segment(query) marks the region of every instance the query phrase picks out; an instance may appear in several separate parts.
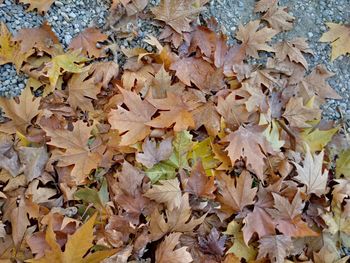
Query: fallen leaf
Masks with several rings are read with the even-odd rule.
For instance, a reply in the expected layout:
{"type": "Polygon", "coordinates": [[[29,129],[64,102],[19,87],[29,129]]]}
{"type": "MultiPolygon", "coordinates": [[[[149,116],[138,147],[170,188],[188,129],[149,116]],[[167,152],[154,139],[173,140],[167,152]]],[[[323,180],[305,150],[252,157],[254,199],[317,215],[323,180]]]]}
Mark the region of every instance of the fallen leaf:
{"type": "Polygon", "coordinates": [[[46,147],[41,147],[37,148],[31,147],[20,147],[19,150],[19,154],[21,161],[25,166],[24,167],[24,173],[26,177],[28,182],[30,182],[35,179],[42,175],[45,166],[49,158],[48,153],[46,147]]]}
{"type": "Polygon", "coordinates": [[[70,49],[77,50],[81,50],[84,55],[89,55],[87,56],[92,57],[99,58],[104,56],[103,51],[102,49],[96,47],[97,43],[100,42],[106,41],[108,37],[106,34],[101,33],[99,29],[95,28],[86,28],[86,29],[73,39],[70,44],[68,48],[70,49]]]}
{"type": "Polygon", "coordinates": [[[193,262],[193,260],[191,254],[187,251],[187,247],[182,247],[175,250],[174,250],[177,245],[178,245],[180,236],[181,236],[181,233],[172,233],[167,236],[166,236],[164,240],[158,247],[155,253],[155,257],[156,263],[188,263],[193,262]]]}
{"type": "Polygon", "coordinates": [[[95,84],[100,83],[101,83],[103,88],[108,88],[108,84],[119,75],[119,65],[112,61],[107,61],[109,62],[101,62],[95,63],[91,66],[90,73],[92,73],[92,75],[94,79],[95,84]]]}
{"type": "Polygon", "coordinates": [[[224,235],[220,237],[220,234],[215,227],[213,228],[212,228],[209,234],[206,238],[199,237],[199,242],[198,242],[200,247],[205,253],[220,256],[224,255],[223,254],[225,249],[225,245],[226,237],[224,235]]]}
{"type": "Polygon", "coordinates": [[[350,178],[350,149],[342,151],[339,155],[339,157],[336,162],[336,173],[338,179],[341,175],[343,175],[347,178],[350,178]]]}
{"type": "Polygon", "coordinates": [[[321,42],[331,42],[332,48],[331,62],[332,61],[333,61],[340,56],[345,54],[350,53],[350,48],[348,44],[350,40],[350,29],[349,25],[344,25],[333,23],[326,23],[329,28],[328,32],[324,33],[320,39],[321,42]]]}
{"type": "Polygon", "coordinates": [[[207,131],[210,136],[216,136],[218,133],[220,129],[220,116],[217,111],[214,104],[210,102],[208,102],[198,107],[198,108],[192,111],[193,118],[195,123],[195,128],[196,130],[201,126],[203,125],[207,131]]]}
{"type": "Polygon", "coordinates": [[[243,26],[244,25],[239,25],[238,31],[235,37],[242,42],[242,44],[246,49],[246,54],[251,56],[255,58],[259,58],[258,51],[262,51],[275,52],[275,49],[265,43],[268,41],[278,33],[276,30],[265,27],[259,30],[260,20],[253,20],[255,21],[250,21],[247,25],[243,26]]]}
{"type": "Polygon", "coordinates": [[[296,19],[291,15],[289,14],[285,11],[286,7],[280,7],[276,5],[272,5],[262,17],[261,19],[267,21],[271,28],[280,32],[283,31],[287,31],[292,29],[293,27],[293,21],[296,19]]]}
{"type": "Polygon", "coordinates": [[[113,110],[109,113],[108,117],[108,121],[111,125],[112,129],[117,129],[121,135],[122,133],[120,145],[127,146],[135,143],[142,140],[150,134],[151,130],[149,123],[152,117],[156,111],[156,108],[146,100],[142,100],[140,96],[134,92],[129,91],[124,89],[120,89],[124,99],[123,98],[124,104],[129,108],[127,110],[120,106],[118,106],[117,110],[113,110]]]}
{"type": "Polygon", "coordinates": [[[24,4],[29,4],[28,11],[31,11],[36,9],[39,13],[44,14],[46,13],[54,2],[54,0],[20,0],[19,2],[23,3],[24,4]]]}
{"type": "Polygon", "coordinates": [[[17,131],[26,135],[28,126],[32,125],[32,119],[39,114],[39,109],[40,99],[34,97],[31,92],[30,88],[25,88],[19,97],[19,103],[17,103],[12,99],[0,98],[0,104],[5,115],[7,117],[11,119],[11,121],[5,123],[0,125],[0,131],[7,133],[12,134],[16,133],[17,131]]]}
{"type": "Polygon", "coordinates": [[[260,242],[259,249],[259,253],[257,258],[260,259],[265,257],[268,256],[272,263],[273,262],[280,263],[284,263],[285,259],[288,255],[292,247],[292,242],[291,238],[286,236],[280,235],[277,235],[273,236],[267,236],[260,239],[259,244],[260,242]]]}

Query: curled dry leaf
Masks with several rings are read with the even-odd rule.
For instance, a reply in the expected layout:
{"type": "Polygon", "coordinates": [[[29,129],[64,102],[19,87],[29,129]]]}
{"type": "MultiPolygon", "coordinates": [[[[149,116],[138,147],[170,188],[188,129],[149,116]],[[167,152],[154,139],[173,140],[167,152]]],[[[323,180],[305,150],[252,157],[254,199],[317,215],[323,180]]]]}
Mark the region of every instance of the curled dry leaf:
{"type": "Polygon", "coordinates": [[[43,14],[46,13],[54,2],[56,0],[20,0],[19,2],[23,3],[24,4],[29,4],[29,8],[26,10],[31,11],[36,9],[39,13],[43,14]]]}

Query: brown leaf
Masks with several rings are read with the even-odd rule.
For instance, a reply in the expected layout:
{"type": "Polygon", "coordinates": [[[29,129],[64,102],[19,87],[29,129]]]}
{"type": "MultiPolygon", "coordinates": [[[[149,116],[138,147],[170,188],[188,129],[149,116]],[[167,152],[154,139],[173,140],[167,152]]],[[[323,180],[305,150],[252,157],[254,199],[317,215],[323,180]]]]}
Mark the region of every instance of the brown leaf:
{"type": "Polygon", "coordinates": [[[95,84],[100,83],[101,83],[103,88],[108,88],[108,84],[114,79],[118,76],[119,70],[119,65],[112,61],[107,61],[109,62],[103,62],[93,63],[90,70],[94,79],[95,84]]]}
{"type": "Polygon", "coordinates": [[[177,178],[174,179],[162,180],[159,181],[160,185],[155,185],[144,194],[144,196],[156,201],[156,202],[161,203],[165,203],[168,210],[171,211],[180,207],[182,200],[182,193],[180,187],[179,182],[177,178]]]}
{"type": "Polygon", "coordinates": [[[195,165],[192,169],[191,174],[187,182],[184,190],[199,197],[204,198],[214,199],[215,197],[214,193],[213,193],[216,189],[215,185],[214,184],[214,176],[208,177],[206,174],[201,161],[197,161],[195,165]]]}
{"type": "Polygon", "coordinates": [[[23,169],[22,169],[19,157],[17,153],[13,147],[14,144],[12,136],[7,134],[0,133],[0,168],[2,168],[9,172],[13,178],[21,173],[23,169]]]}
{"type": "Polygon", "coordinates": [[[281,31],[287,31],[292,29],[293,27],[293,21],[296,19],[291,15],[289,14],[285,11],[286,7],[279,7],[276,5],[272,5],[262,17],[261,19],[267,21],[271,28],[280,32],[281,31]]]}
{"type": "Polygon", "coordinates": [[[246,164],[249,168],[249,164],[252,169],[262,181],[263,177],[265,164],[264,159],[266,158],[265,154],[269,152],[273,152],[269,143],[264,136],[260,133],[251,128],[245,128],[241,125],[237,131],[232,132],[223,139],[223,142],[230,142],[226,149],[231,160],[232,165],[234,165],[235,161],[240,159],[241,157],[246,158],[246,164]]]}
{"type": "Polygon", "coordinates": [[[40,99],[34,97],[31,92],[30,88],[25,88],[19,97],[19,103],[17,103],[12,99],[0,98],[0,104],[5,115],[7,117],[11,119],[11,121],[0,125],[0,131],[11,134],[15,133],[17,131],[23,134],[27,134],[27,127],[32,125],[31,121],[35,116],[39,114],[39,109],[40,99]]]}
{"type": "Polygon", "coordinates": [[[225,212],[229,217],[233,214],[243,210],[244,207],[248,205],[253,204],[257,192],[257,188],[252,188],[253,180],[249,172],[243,171],[239,177],[236,180],[225,174],[220,174],[217,176],[219,185],[219,194],[216,199],[221,203],[221,210],[225,212]]]}
{"type": "Polygon", "coordinates": [[[95,28],[87,28],[72,40],[69,46],[69,50],[70,49],[76,50],[81,49],[83,54],[88,55],[89,57],[93,57],[97,58],[105,56],[104,55],[101,49],[97,48],[96,45],[98,42],[102,42],[107,40],[108,36],[104,34],[101,33],[99,29],[95,28]]]}
{"type": "Polygon", "coordinates": [[[30,224],[29,219],[28,221],[27,213],[25,205],[24,197],[21,197],[20,201],[19,202],[18,207],[15,207],[11,212],[12,237],[16,247],[19,247],[22,242],[26,232],[27,228],[30,224]]]}
{"type": "Polygon", "coordinates": [[[220,129],[220,116],[217,111],[214,104],[212,102],[208,102],[198,107],[198,108],[192,111],[193,118],[195,123],[195,129],[197,129],[201,126],[203,125],[207,131],[210,136],[216,136],[218,133],[220,129]]]}
{"type": "Polygon", "coordinates": [[[291,238],[286,236],[280,235],[277,235],[273,236],[266,236],[259,240],[260,245],[259,246],[259,250],[258,259],[268,256],[272,263],[273,262],[279,263],[283,263],[285,262],[285,258],[289,255],[289,251],[291,250],[292,246],[292,242],[291,238]]]}
{"type": "Polygon", "coordinates": [[[259,58],[258,51],[262,51],[275,52],[274,48],[264,43],[270,40],[274,36],[278,33],[276,30],[265,27],[259,30],[260,20],[254,20],[256,21],[251,21],[245,26],[240,25],[237,33],[236,38],[242,42],[242,45],[246,47],[246,54],[251,56],[255,58],[259,58]]]}
{"type": "Polygon", "coordinates": [[[74,165],[71,175],[74,181],[78,184],[84,183],[86,178],[89,174],[91,170],[97,168],[99,161],[101,158],[100,154],[96,152],[92,152],[89,148],[88,143],[93,127],[88,127],[84,122],[79,120],[80,121],[75,122],[73,131],[65,130],[56,130],[46,127],[41,128],[46,131],[47,136],[51,137],[51,141],[46,143],[57,147],[65,149],[65,152],[55,157],[59,160],[58,166],[65,166],[74,165]]]}
{"type": "Polygon", "coordinates": [[[24,167],[24,173],[26,177],[28,182],[32,181],[33,179],[37,178],[42,175],[45,166],[49,158],[48,153],[46,147],[35,148],[33,147],[20,147],[19,150],[19,154],[21,161],[25,166],[24,167]]]}
{"type": "Polygon", "coordinates": [[[93,111],[94,109],[92,103],[92,99],[97,99],[97,95],[101,89],[101,85],[95,83],[95,81],[93,78],[89,78],[89,73],[87,71],[78,74],[74,74],[68,83],[68,89],[69,95],[67,100],[70,105],[73,109],[79,108],[84,111],[93,111]]]}
{"type": "Polygon", "coordinates": [[[186,32],[191,32],[190,22],[195,19],[200,12],[204,10],[204,8],[195,5],[195,1],[191,0],[162,0],[158,6],[151,8],[152,12],[155,16],[155,19],[163,21],[170,26],[177,32],[181,35],[183,31],[186,32]]]}
{"type": "Polygon", "coordinates": [[[188,263],[193,262],[193,260],[191,254],[187,251],[187,247],[182,247],[175,250],[174,250],[176,245],[177,246],[179,242],[179,239],[181,235],[181,233],[171,233],[171,234],[165,237],[164,241],[160,244],[155,253],[155,255],[156,263],[188,263]]]}
{"type": "Polygon", "coordinates": [[[175,93],[169,92],[166,99],[158,99],[148,98],[147,100],[154,106],[161,111],[160,116],[150,121],[146,124],[156,128],[167,128],[175,123],[174,128],[173,126],[174,131],[180,131],[185,130],[190,127],[192,129],[195,125],[191,111],[198,105],[193,101],[186,101],[185,97],[175,93]]]}
{"type": "Polygon", "coordinates": [[[163,65],[156,74],[151,84],[152,96],[153,99],[162,99],[167,97],[167,91],[170,90],[171,90],[171,77],[169,73],[165,71],[164,66],[165,65],[163,65]]]}
{"type": "Polygon", "coordinates": [[[221,236],[220,238],[220,234],[215,227],[214,227],[206,238],[199,237],[199,245],[204,252],[209,254],[216,255],[221,257],[224,253],[225,247],[226,236],[221,236]]]}
{"type": "Polygon", "coordinates": [[[315,120],[320,118],[321,111],[319,109],[315,109],[307,107],[303,105],[303,99],[300,97],[291,97],[286,106],[285,112],[284,112],[282,116],[288,120],[290,126],[292,127],[303,128],[307,128],[312,126],[306,122],[309,121],[315,120]]]}
{"type": "Polygon", "coordinates": [[[172,146],[172,138],[168,138],[161,141],[158,146],[156,142],[148,138],[144,140],[144,142],[142,146],[143,153],[137,153],[136,156],[136,160],[141,163],[148,168],[152,167],[160,161],[169,159],[169,158],[173,151],[172,146]]]}
{"type": "Polygon", "coordinates": [[[303,65],[305,69],[308,69],[308,64],[302,53],[306,53],[313,54],[313,52],[309,47],[306,41],[306,39],[302,38],[296,38],[290,41],[284,41],[276,44],[274,47],[276,51],[276,58],[282,61],[286,59],[288,57],[291,62],[299,63],[303,65]]]}
{"type": "Polygon", "coordinates": [[[187,57],[178,60],[171,65],[170,69],[176,71],[176,75],[182,82],[188,86],[191,86],[191,82],[197,86],[201,90],[206,93],[213,91],[217,91],[225,86],[223,79],[223,74],[221,70],[215,70],[210,63],[202,59],[198,58],[191,57],[187,57]]]}
{"type": "Polygon", "coordinates": [[[129,111],[120,106],[118,106],[117,110],[113,110],[109,113],[108,117],[108,121],[111,125],[112,129],[117,129],[122,136],[120,146],[127,146],[135,143],[142,140],[150,134],[151,130],[148,124],[156,110],[157,109],[146,100],[142,100],[140,96],[134,92],[129,91],[124,89],[120,89],[121,92],[124,98],[124,104],[128,107],[129,111]]]}
{"type": "Polygon", "coordinates": [[[37,9],[38,12],[43,14],[46,13],[54,2],[56,0],[20,0],[21,3],[25,4],[29,4],[29,9],[28,7],[27,11],[31,11],[37,9]]]}
{"type": "Polygon", "coordinates": [[[50,25],[45,21],[40,27],[34,28],[30,28],[20,29],[13,39],[15,41],[20,41],[20,48],[22,53],[28,53],[32,48],[36,48],[40,51],[43,51],[49,54],[54,54],[55,50],[54,45],[59,45],[60,43],[58,38],[52,30],[50,25]]]}

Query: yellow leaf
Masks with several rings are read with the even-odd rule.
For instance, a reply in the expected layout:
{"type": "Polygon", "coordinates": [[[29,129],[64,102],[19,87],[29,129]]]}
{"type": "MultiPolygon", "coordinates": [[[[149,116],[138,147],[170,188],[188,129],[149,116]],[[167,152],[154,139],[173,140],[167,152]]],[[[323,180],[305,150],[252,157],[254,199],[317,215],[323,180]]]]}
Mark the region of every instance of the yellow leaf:
{"type": "Polygon", "coordinates": [[[326,23],[327,25],[330,29],[328,32],[324,33],[320,39],[321,42],[331,42],[332,47],[332,51],[331,60],[332,61],[339,57],[340,56],[350,52],[350,44],[349,46],[350,38],[350,26],[348,25],[344,25],[333,23],[326,23]]]}
{"type": "Polygon", "coordinates": [[[350,179],[350,148],[346,150],[341,152],[339,155],[339,157],[336,162],[336,175],[338,179],[341,175],[343,175],[347,178],[350,179]]]}
{"type": "Polygon", "coordinates": [[[278,139],[280,138],[279,127],[278,123],[274,120],[272,120],[272,122],[268,125],[267,129],[263,132],[263,134],[269,142],[270,142],[273,149],[273,150],[278,151],[279,151],[282,146],[283,146],[285,142],[286,141],[278,139]]]}
{"type": "Polygon", "coordinates": [[[117,251],[113,250],[108,250],[100,251],[90,254],[84,258],[83,257],[93,245],[94,234],[93,236],[94,224],[97,216],[96,212],[91,218],[72,235],[68,236],[68,240],[65,246],[64,252],[62,252],[60,246],[56,240],[55,234],[52,228],[52,224],[50,224],[46,232],[45,238],[47,242],[51,249],[50,251],[45,251],[45,256],[39,259],[31,259],[26,261],[29,262],[54,263],[99,263],[104,259],[112,255],[117,251]]]}
{"type": "Polygon", "coordinates": [[[309,145],[311,153],[312,152],[320,151],[329,143],[333,136],[339,129],[340,128],[336,127],[329,130],[319,130],[317,127],[316,129],[310,128],[304,129],[304,130],[301,134],[302,139],[309,145]]]}

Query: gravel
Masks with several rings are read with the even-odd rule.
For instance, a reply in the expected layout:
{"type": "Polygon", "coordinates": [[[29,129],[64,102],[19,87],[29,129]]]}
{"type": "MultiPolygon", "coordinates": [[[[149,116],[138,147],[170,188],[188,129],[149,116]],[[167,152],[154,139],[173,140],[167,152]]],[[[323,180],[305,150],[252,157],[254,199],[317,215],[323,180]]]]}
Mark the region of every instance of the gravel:
{"type": "MultiPolygon", "coordinates": [[[[350,0],[326,0],[316,1],[294,0],[279,0],[280,6],[287,6],[289,13],[296,18],[294,22],[294,27],[291,31],[280,33],[275,37],[276,41],[284,39],[288,40],[297,37],[303,37],[307,38],[310,46],[314,52],[314,56],[308,55],[306,57],[309,64],[309,72],[318,64],[325,64],[327,69],[337,74],[329,79],[329,84],[344,98],[341,100],[335,100],[329,99],[323,107],[324,111],[324,117],[330,119],[337,119],[341,116],[337,110],[338,107],[350,124],[350,56],[341,56],[333,62],[330,61],[331,46],[326,43],[322,43],[318,41],[323,33],[327,31],[326,22],[345,23],[350,23],[350,0]]],[[[245,24],[251,20],[259,18],[260,14],[254,14],[253,12],[256,1],[254,0],[237,1],[233,0],[214,0],[210,2],[208,13],[205,15],[215,17],[221,26],[223,31],[230,36],[230,43],[235,42],[234,36],[237,28],[240,23],[245,24]]]]}
{"type": "MultiPolygon", "coordinates": [[[[310,72],[317,64],[325,64],[328,69],[336,74],[328,83],[342,96],[343,100],[328,100],[324,107],[324,117],[331,119],[336,119],[340,117],[337,108],[341,109],[345,116],[350,119],[350,56],[343,56],[331,63],[330,58],[331,48],[329,44],[317,42],[322,34],[328,30],[324,22],[350,23],[350,0],[326,0],[316,1],[294,0],[280,0],[280,6],[286,6],[291,14],[295,17],[294,28],[290,31],[282,33],[275,37],[275,41],[297,37],[304,37],[308,39],[310,46],[314,51],[314,56],[307,56],[310,72]]],[[[92,26],[103,27],[106,21],[110,0],[64,0],[56,1],[44,17],[36,13],[25,11],[25,7],[13,0],[5,0],[0,6],[0,21],[5,22],[10,31],[14,34],[20,29],[40,26],[46,19],[58,36],[62,44],[66,47],[75,36],[86,28],[92,26]]],[[[256,0],[239,1],[235,0],[213,0],[209,2],[208,9],[202,16],[207,17],[214,16],[221,26],[223,32],[229,36],[229,43],[235,43],[234,35],[239,23],[244,24],[253,19],[257,19],[261,15],[252,13],[256,0]]],[[[11,64],[0,66],[0,96],[13,97],[19,95],[21,90],[25,85],[26,78],[23,74],[18,74],[11,64]]],[[[135,23],[137,35],[132,38],[116,38],[119,47],[129,47],[142,46],[148,50],[152,49],[142,40],[149,34],[156,36],[159,34],[159,29],[155,23],[149,19],[143,20],[138,18],[135,23]]],[[[160,0],[151,0],[150,5],[157,5],[160,0]]]]}

